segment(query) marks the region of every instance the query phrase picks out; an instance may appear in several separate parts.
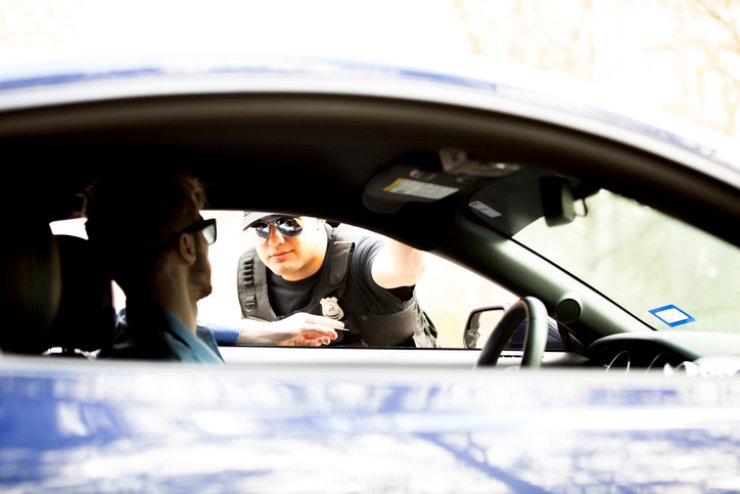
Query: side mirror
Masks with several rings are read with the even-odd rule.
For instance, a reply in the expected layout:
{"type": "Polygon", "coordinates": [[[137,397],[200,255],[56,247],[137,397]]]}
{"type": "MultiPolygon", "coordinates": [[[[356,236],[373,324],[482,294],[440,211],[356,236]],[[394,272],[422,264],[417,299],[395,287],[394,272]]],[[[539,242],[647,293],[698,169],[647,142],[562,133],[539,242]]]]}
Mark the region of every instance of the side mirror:
{"type": "MultiPolygon", "coordinates": [[[[504,306],[490,306],[472,310],[469,315],[465,326],[463,335],[465,348],[470,349],[482,349],[489,338],[491,333],[501,320],[506,311],[504,306]]],[[[557,323],[554,319],[548,317],[548,336],[545,351],[563,351],[564,349],[557,323]]],[[[526,321],[523,321],[503,350],[515,351],[523,349],[526,321]]]]}
{"type": "Polygon", "coordinates": [[[498,325],[506,310],[504,306],[491,306],[472,310],[466,323],[463,335],[465,348],[472,349],[482,349],[489,337],[493,329],[498,325]]]}

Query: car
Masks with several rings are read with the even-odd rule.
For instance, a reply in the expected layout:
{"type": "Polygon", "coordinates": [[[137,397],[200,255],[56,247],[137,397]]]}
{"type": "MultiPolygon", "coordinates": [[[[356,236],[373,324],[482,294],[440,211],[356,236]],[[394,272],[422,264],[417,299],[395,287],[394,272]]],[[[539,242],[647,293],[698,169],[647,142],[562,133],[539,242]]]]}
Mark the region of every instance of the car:
{"type": "Polygon", "coordinates": [[[553,82],[487,78],[378,65],[277,57],[175,65],[125,59],[103,71],[92,65],[15,72],[0,82],[0,155],[4,161],[7,216],[4,244],[2,305],[5,323],[0,341],[0,487],[9,492],[215,491],[220,492],[734,492],[740,487],[740,251],[740,155],[736,143],[656,117],[634,116],[553,82]],[[174,363],[95,359],[117,303],[107,282],[89,273],[82,231],[80,194],[88,185],[122,169],[143,181],[154,171],[187,169],[206,183],[210,203],[203,216],[218,218],[220,238],[211,251],[215,289],[200,315],[204,322],[225,310],[237,310],[234,281],[237,257],[246,244],[239,224],[243,210],[257,210],[318,217],[403,241],[439,259],[424,280],[426,306],[441,335],[439,348],[355,348],[221,347],[225,368],[174,363]],[[548,342],[552,327],[560,341],[548,342]]]}

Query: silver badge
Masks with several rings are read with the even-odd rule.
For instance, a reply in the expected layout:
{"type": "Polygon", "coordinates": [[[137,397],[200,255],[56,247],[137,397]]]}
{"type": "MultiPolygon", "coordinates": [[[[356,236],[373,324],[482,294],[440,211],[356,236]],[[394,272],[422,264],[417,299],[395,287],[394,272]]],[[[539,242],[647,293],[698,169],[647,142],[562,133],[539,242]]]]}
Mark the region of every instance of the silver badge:
{"type": "Polygon", "coordinates": [[[344,317],[344,313],[342,309],[339,305],[336,297],[326,297],[322,299],[321,298],[320,302],[322,309],[322,315],[330,318],[339,320],[344,317]]]}

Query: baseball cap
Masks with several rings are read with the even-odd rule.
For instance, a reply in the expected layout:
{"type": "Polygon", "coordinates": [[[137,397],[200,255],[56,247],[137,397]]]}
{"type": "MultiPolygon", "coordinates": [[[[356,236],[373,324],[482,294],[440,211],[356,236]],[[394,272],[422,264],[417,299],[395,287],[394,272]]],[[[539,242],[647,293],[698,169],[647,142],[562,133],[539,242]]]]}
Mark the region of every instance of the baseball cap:
{"type": "Polygon", "coordinates": [[[278,216],[279,213],[268,212],[258,211],[244,211],[243,216],[242,229],[245,230],[251,226],[254,223],[267,217],[274,216],[278,216]]]}

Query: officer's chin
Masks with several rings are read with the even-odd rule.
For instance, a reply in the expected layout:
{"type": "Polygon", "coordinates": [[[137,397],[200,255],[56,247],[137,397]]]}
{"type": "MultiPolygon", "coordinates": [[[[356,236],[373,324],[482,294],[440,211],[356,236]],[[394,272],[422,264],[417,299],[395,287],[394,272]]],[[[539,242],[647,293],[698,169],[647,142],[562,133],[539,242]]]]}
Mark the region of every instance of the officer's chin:
{"type": "Polygon", "coordinates": [[[272,262],[267,264],[268,268],[275,274],[283,277],[286,275],[290,275],[292,271],[291,269],[288,269],[288,266],[281,262],[272,262]]]}

